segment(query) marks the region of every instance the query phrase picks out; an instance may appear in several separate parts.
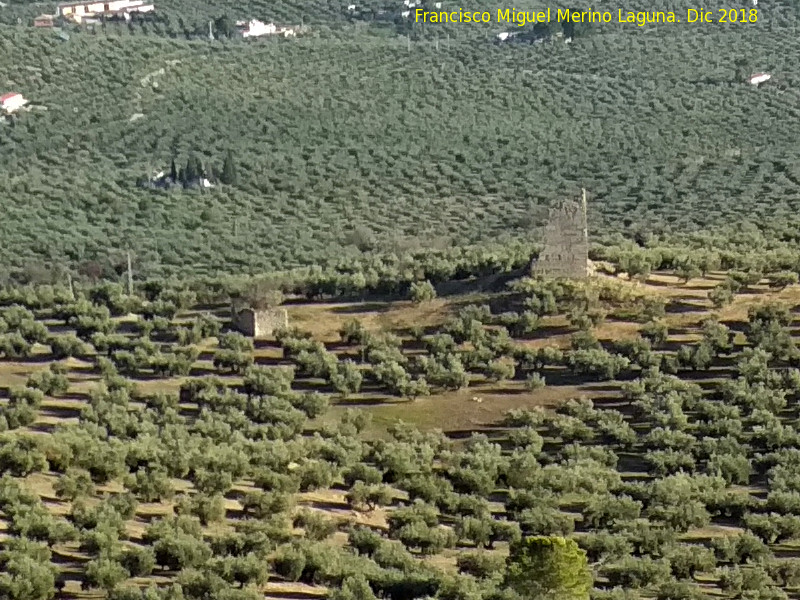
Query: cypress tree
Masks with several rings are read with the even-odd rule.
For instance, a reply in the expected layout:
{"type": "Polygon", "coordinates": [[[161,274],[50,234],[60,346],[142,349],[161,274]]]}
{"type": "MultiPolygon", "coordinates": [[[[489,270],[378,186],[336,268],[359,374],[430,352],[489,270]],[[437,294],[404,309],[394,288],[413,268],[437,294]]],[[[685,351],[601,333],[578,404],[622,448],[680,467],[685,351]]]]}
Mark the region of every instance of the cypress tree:
{"type": "Polygon", "coordinates": [[[238,175],[233,155],[231,151],[228,151],[224,161],[221,177],[220,178],[221,182],[227,185],[236,185],[238,182],[238,175]]]}
{"type": "Polygon", "coordinates": [[[750,71],[747,59],[740,57],[736,61],[735,65],[736,69],[736,77],[737,81],[747,80],[751,74],[750,71]]]}
{"type": "Polygon", "coordinates": [[[198,163],[197,159],[193,153],[187,160],[186,166],[184,170],[184,176],[182,181],[184,185],[188,185],[196,181],[199,176],[198,167],[198,163]]]}

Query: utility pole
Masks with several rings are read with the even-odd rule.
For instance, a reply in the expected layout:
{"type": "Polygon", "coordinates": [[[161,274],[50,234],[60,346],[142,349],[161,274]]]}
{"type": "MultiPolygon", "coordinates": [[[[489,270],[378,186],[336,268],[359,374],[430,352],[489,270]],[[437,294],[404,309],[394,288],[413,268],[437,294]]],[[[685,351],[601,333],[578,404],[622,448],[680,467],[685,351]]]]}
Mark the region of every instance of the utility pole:
{"type": "Polygon", "coordinates": [[[71,273],[67,272],[67,279],[69,294],[71,299],[74,300],[75,298],[74,293],[73,282],[71,273]]]}
{"type": "Polygon", "coordinates": [[[131,296],[133,295],[133,277],[132,270],[131,255],[129,250],[127,253],[127,273],[128,291],[128,295],[131,296]]]}
{"type": "Polygon", "coordinates": [[[582,216],[582,222],[583,230],[582,232],[584,239],[588,239],[588,228],[587,205],[587,200],[586,189],[582,187],[582,199],[581,204],[582,216]]]}

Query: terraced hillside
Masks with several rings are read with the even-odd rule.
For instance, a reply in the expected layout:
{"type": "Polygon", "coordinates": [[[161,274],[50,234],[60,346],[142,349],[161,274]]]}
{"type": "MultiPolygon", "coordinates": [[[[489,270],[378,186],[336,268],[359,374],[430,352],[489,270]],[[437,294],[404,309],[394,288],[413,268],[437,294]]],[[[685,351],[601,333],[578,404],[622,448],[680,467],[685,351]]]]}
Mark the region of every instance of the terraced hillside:
{"type": "Polygon", "coordinates": [[[683,282],[670,273],[656,273],[639,282],[604,275],[585,284],[516,279],[505,292],[463,293],[436,298],[425,284],[413,288],[414,302],[287,302],[293,329],[256,343],[226,329],[226,304],[199,306],[195,292],[147,284],[133,297],[113,285],[76,289],[76,298],[60,287],[3,291],[0,379],[3,383],[0,500],[4,531],[0,588],[6,598],[108,598],[375,598],[507,598],[516,589],[504,575],[509,545],[524,534],[567,536],[586,550],[593,574],[595,598],[796,598],[800,526],[796,478],[799,363],[794,337],[800,288],[752,280],[739,287],[732,302],[717,301],[722,272],[683,282]]]}

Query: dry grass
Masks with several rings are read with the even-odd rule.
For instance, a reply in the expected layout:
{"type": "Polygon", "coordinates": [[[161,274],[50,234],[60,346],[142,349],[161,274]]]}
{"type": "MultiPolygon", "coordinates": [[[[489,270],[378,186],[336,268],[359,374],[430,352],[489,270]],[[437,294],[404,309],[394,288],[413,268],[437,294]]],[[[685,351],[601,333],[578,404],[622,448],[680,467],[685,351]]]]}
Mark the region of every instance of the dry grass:
{"type": "Polygon", "coordinates": [[[337,342],[339,338],[338,330],[348,321],[355,318],[359,320],[368,331],[380,331],[405,330],[416,326],[425,327],[441,324],[451,310],[452,301],[447,299],[434,299],[433,301],[419,305],[408,302],[378,302],[314,304],[291,306],[288,310],[291,324],[311,333],[318,339],[327,343],[337,342]]]}
{"type": "MultiPolygon", "coordinates": [[[[547,387],[531,392],[525,390],[521,381],[493,384],[479,384],[466,389],[446,392],[413,400],[397,400],[366,408],[372,413],[371,433],[378,434],[385,431],[386,427],[400,420],[412,423],[423,429],[433,430],[437,429],[447,432],[479,430],[497,423],[504,413],[513,408],[530,408],[538,406],[553,406],[563,401],[580,396],[584,391],[582,387],[572,386],[547,387]]],[[[350,406],[344,402],[333,406],[326,417],[326,421],[337,421],[343,410],[350,406]]]]}

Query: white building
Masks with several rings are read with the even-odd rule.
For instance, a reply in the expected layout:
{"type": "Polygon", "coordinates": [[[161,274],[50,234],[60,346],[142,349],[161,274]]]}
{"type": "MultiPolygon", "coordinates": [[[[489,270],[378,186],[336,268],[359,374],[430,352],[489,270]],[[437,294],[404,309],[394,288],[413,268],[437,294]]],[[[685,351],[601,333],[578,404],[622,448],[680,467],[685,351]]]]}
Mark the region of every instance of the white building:
{"type": "Polygon", "coordinates": [[[19,93],[8,93],[0,96],[0,107],[7,115],[15,112],[27,104],[29,102],[19,93]]]}
{"type": "Polygon", "coordinates": [[[110,0],[106,2],[71,2],[59,4],[57,8],[57,12],[58,16],[80,23],[83,19],[102,16],[128,16],[133,13],[145,13],[152,12],[156,9],[153,4],[145,0],[110,0]]]}
{"type": "Polygon", "coordinates": [[[754,74],[749,77],[748,82],[753,85],[757,86],[762,83],[765,82],[771,78],[770,74],[761,72],[763,73],[758,73],[754,74]]]}
{"type": "Polygon", "coordinates": [[[236,23],[240,29],[242,36],[246,38],[251,37],[258,37],[266,35],[280,35],[284,37],[295,37],[297,34],[297,28],[290,26],[286,26],[278,27],[272,22],[266,24],[258,20],[254,19],[249,21],[240,21],[236,23]]]}
{"type": "Polygon", "coordinates": [[[275,34],[277,32],[277,28],[274,23],[270,23],[266,24],[258,20],[253,19],[246,23],[242,32],[243,37],[259,37],[259,36],[275,34]]]}

